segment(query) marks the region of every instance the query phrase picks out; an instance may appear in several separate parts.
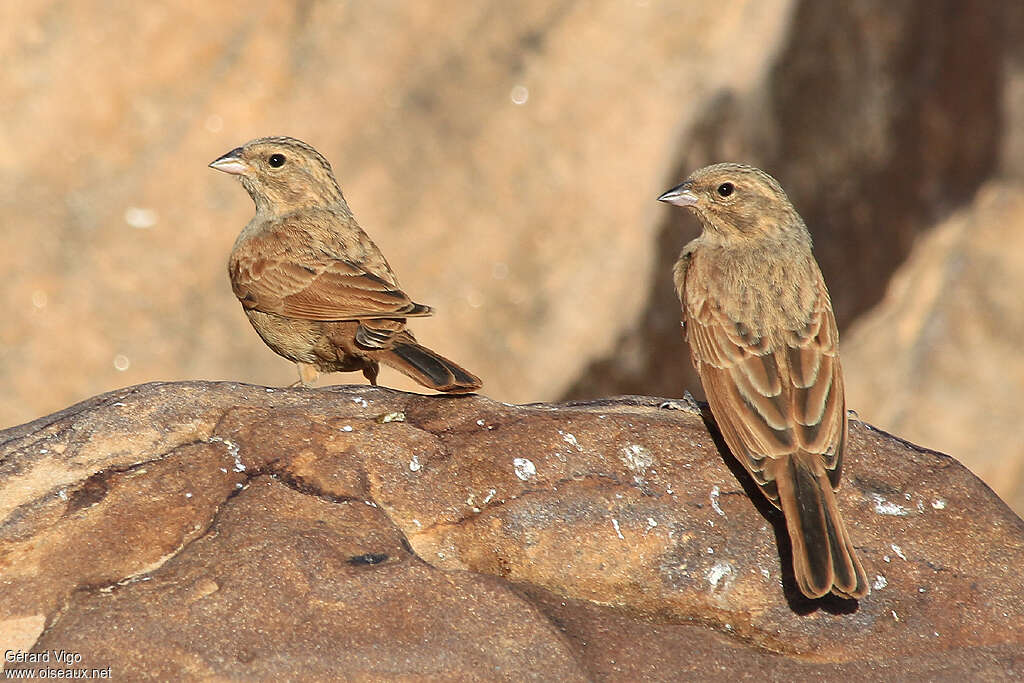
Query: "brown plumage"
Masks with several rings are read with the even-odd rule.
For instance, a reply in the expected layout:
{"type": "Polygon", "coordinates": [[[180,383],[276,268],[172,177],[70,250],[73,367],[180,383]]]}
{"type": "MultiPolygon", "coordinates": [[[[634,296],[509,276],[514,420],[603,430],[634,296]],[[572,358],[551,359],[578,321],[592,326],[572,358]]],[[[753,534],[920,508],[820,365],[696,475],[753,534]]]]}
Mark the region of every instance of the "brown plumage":
{"type": "Polygon", "coordinates": [[[673,273],[682,306],[685,334],[714,418],[731,452],[742,463],[768,499],[783,511],[792,545],[795,578],[802,593],[813,599],[830,592],[851,599],[869,594],[867,579],[841,516],[833,491],[839,487],[847,424],[842,373],[838,353],[838,333],[827,288],[811,251],[810,234],[775,178],[757,169],[739,164],[720,164],[697,170],[686,181],[662,195],[659,200],[691,209],[699,219],[703,233],[685,247],[673,273]]]}
{"type": "Polygon", "coordinates": [[[481,387],[481,381],[473,374],[416,342],[405,326],[406,318],[432,315],[431,307],[413,302],[400,288],[384,256],[356,222],[325,158],[304,142],[288,137],[269,137],[251,141],[212,162],[210,167],[238,176],[256,205],[256,214],[237,238],[229,259],[229,274],[234,292],[255,330],[272,350],[297,364],[302,385],[314,381],[320,372],[360,370],[375,385],[380,362],[393,367],[432,390],[465,394],[481,387]]]}

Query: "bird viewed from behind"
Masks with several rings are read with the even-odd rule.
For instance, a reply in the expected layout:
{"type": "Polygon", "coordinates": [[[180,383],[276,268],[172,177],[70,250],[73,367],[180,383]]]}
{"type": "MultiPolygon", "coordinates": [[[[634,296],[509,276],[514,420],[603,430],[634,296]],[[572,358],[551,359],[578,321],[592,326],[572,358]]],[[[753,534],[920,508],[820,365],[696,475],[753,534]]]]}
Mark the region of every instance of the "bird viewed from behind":
{"type": "Polygon", "coordinates": [[[699,169],[681,184],[660,196],[658,200],[693,210],[703,230],[699,236],[686,245],[674,270],[674,281],[682,306],[685,335],[713,415],[729,450],[743,465],[768,499],[783,511],[792,545],[794,573],[801,593],[813,599],[830,592],[846,598],[861,598],[869,593],[867,579],[839,511],[834,491],[839,485],[847,425],[843,380],[838,353],[838,333],[828,292],[812,252],[809,232],[777,181],[765,172],[740,164],[719,164],[699,169]]]}
{"type": "Polygon", "coordinates": [[[229,274],[233,289],[253,327],[270,349],[297,364],[301,384],[313,383],[320,372],[360,371],[375,385],[380,363],[393,367],[432,390],[465,394],[481,387],[478,377],[420,344],[406,328],[406,318],[432,315],[432,308],[414,302],[403,292],[383,255],[357,223],[344,198],[328,161],[310,145],[289,137],[265,137],[248,142],[213,161],[210,167],[237,176],[256,205],[256,214],[238,236],[229,258],[229,274]]]}

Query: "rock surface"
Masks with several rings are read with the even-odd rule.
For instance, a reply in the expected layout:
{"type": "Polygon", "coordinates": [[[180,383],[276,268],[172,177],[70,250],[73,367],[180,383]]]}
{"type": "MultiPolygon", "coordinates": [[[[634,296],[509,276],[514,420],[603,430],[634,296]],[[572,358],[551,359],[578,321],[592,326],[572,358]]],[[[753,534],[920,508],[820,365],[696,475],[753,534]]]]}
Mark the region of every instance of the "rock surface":
{"type": "Polygon", "coordinates": [[[113,392],[0,434],[0,638],[6,650],[79,652],[82,667],[111,667],[114,678],[460,678],[478,680],[661,680],[840,675],[861,679],[1018,678],[1024,675],[1024,608],[1019,571],[1024,562],[1024,524],[987,487],[952,459],[853,422],[840,505],[873,583],[873,593],[857,605],[834,599],[807,602],[793,588],[782,518],[758,498],[741,472],[723,457],[697,410],[658,408],[662,399],[631,397],[576,404],[512,406],[477,397],[428,397],[360,386],[288,391],[227,383],[156,383],[113,392]]]}
{"type": "Polygon", "coordinates": [[[1021,392],[1024,382],[1021,342],[1024,337],[1024,307],[1020,304],[1024,285],[1024,188],[1014,183],[994,182],[983,187],[975,201],[924,237],[893,279],[883,303],[853,326],[843,342],[843,361],[846,372],[848,404],[857,407],[861,417],[930,447],[940,445],[993,487],[1015,510],[1024,510],[1024,441],[1021,437],[1021,392]]]}

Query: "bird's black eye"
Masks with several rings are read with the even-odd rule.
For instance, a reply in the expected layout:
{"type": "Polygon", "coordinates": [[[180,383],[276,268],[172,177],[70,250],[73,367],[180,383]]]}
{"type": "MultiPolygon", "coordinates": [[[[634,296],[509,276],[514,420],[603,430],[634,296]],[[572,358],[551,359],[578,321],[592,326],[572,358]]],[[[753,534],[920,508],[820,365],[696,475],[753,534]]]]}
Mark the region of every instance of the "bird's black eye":
{"type": "Polygon", "coordinates": [[[270,166],[276,168],[281,167],[285,163],[285,159],[284,155],[280,154],[273,154],[268,158],[268,162],[270,166]]]}
{"type": "Polygon", "coordinates": [[[726,182],[719,185],[717,189],[717,193],[722,197],[727,197],[731,195],[734,190],[734,186],[732,182],[726,182]]]}

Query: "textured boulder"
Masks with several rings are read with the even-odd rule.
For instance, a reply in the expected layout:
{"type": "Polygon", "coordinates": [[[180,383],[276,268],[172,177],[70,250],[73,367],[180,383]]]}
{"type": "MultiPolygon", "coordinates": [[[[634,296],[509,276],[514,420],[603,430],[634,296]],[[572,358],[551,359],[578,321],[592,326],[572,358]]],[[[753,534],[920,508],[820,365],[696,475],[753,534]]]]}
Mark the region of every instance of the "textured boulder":
{"type": "Polygon", "coordinates": [[[698,410],[652,398],[630,397],[578,404],[513,406],[478,397],[429,397],[370,387],[284,390],[225,383],[146,384],[101,396],[0,435],[0,643],[16,652],[67,651],[82,654],[81,667],[111,667],[114,676],[165,678],[422,678],[595,680],[676,680],[682,675],[716,678],[755,674],[1010,678],[1024,676],[1024,611],[1018,567],[1024,565],[1024,523],[976,478],[950,458],[853,422],[840,504],[873,584],[873,593],[858,604],[835,599],[807,602],[793,587],[783,523],[721,450],[698,410]]]}
{"type": "Polygon", "coordinates": [[[1020,351],[1024,332],[1024,308],[1020,305],[1024,286],[1024,188],[1012,183],[994,182],[984,186],[973,203],[951,217],[919,241],[907,262],[898,270],[882,303],[853,326],[843,343],[843,360],[846,371],[848,403],[865,419],[926,445],[944,448],[989,483],[1015,510],[1024,510],[1024,441],[1021,437],[1021,390],[1024,385],[1024,357],[1020,351]]]}

